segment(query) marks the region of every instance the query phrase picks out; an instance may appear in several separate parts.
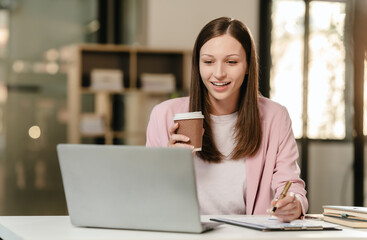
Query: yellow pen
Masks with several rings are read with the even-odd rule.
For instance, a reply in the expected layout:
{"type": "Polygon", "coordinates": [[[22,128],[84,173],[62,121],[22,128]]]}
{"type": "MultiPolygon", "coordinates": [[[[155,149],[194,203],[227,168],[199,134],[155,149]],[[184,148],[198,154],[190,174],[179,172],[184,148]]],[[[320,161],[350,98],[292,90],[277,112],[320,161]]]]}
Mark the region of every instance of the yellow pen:
{"type": "Polygon", "coordinates": [[[272,212],[275,212],[277,208],[276,206],[277,202],[285,197],[289,189],[292,184],[292,182],[290,181],[288,181],[285,186],[275,205],[272,210],[272,212]]]}

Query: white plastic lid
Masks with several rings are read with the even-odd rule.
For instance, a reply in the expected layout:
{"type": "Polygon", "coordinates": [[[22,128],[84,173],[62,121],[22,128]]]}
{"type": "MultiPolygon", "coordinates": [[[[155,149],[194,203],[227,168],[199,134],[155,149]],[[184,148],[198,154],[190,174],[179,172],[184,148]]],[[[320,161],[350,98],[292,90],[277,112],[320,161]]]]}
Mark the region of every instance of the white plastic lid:
{"type": "Polygon", "coordinates": [[[201,111],[199,111],[195,112],[181,113],[175,114],[173,121],[174,120],[180,120],[193,119],[204,118],[204,116],[201,111]]]}

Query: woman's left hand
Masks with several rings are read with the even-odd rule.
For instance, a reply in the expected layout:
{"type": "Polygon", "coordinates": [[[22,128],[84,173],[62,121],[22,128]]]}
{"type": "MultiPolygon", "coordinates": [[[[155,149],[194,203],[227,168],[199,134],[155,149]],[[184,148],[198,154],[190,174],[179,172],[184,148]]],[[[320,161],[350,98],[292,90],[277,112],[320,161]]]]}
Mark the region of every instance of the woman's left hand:
{"type": "Polygon", "coordinates": [[[280,221],[285,222],[289,222],[300,217],[302,212],[302,209],[300,201],[295,195],[293,192],[289,192],[284,198],[278,201],[275,198],[272,202],[272,206],[277,206],[277,210],[272,214],[277,217],[280,221]]]}

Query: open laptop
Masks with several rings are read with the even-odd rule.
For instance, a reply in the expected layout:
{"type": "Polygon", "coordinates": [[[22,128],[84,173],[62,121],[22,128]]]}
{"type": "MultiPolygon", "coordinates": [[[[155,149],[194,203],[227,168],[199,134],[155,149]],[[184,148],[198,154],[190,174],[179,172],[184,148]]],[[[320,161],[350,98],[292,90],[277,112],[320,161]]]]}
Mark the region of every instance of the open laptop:
{"type": "Polygon", "coordinates": [[[58,144],[57,149],[67,204],[68,210],[72,224],[77,226],[145,230],[184,232],[200,233],[211,229],[219,224],[212,222],[204,223],[200,222],[199,206],[197,196],[192,152],[188,149],[170,148],[150,148],[142,146],[100,145],[76,144],[58,144]]]}

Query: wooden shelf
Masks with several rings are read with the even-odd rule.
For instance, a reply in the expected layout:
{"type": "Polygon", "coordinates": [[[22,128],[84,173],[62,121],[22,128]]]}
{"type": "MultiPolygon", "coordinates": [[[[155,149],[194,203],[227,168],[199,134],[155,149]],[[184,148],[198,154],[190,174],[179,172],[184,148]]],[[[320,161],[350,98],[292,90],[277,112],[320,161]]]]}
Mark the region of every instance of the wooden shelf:
{"type": "Polygon", "coordinates": [[[154,96],[161,97],[169,97],[177,93],[177,92],[162,93],[156,92],[150,92],[142,90],[134,89],[114,90],[101,90],[84,87],[81,88],[81,93],[84,94],[107,94],[111,95],[120,94],[132,94],[134,93],[143,94],[147,96],[149,96],[156,97],[154,96]]]}
{"type": "Polygon", "coordinates": [[[82,143],[84,138],[103,138],[105,144],[114,144],[116,138],[122,139],[127,144],[145,144],[145,132],[148,119],[153,103],[158,103],[175,95],[179,92],[188,92],[191,60],[191,51],[180,49],[158,49],[146,47],[139,47],[122,45],[102,44],[82,44],[71,46],[67,48],[68,54],[68,110],[69,114],[67,135],[69,143],[82,143]],[[90,87],[91,83],[91,71],[94,69],[117,69],[123,71],[123,89],[114,90],[96,89],[90,87]],[[164,93],[148,92],[140,89],[142,83],[140,77],[141,73],[166,74],[173,74],[175,78],[175,83],[176,91],[164,93]],[[102,116],[106,127],[104,134],[84,134],[80,131],[81,117],[86,113],[102,116]]]}

